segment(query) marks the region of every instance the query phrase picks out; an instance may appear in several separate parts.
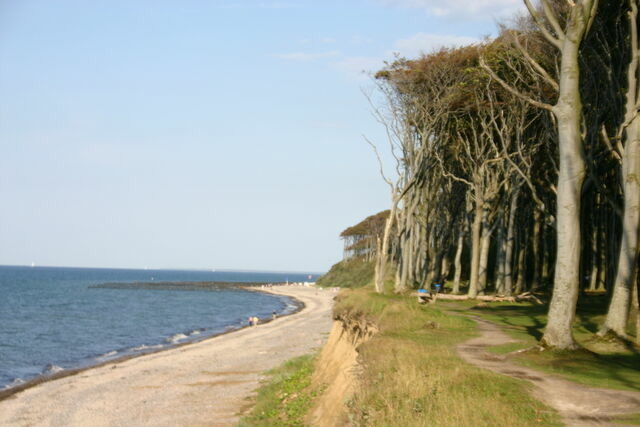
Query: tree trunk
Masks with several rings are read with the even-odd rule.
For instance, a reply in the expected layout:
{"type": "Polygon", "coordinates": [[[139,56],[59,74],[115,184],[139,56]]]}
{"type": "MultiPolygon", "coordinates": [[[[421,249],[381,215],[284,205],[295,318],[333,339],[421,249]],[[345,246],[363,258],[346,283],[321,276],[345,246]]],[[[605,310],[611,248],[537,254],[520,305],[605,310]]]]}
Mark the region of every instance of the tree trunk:
{"type": "Polygon", "coordinates": [[[600,332],[602,335],[611,332],[626,338],[626,328],[628,320],[633,286],[635,281],[638,253],[638,235],[640,231],[640,118],[636,117],[627,129],[627,140],[625,144],[622,167],[624,184],[624,205],[622,242],[620,248],[617,271],[613,290],[613,294],[605,322],[600,332]]]}
{"type": "MultiPolygon", "coordinates": [[[[598,265],[597,288],[598,291],[605,291],[606,287],[608,267],[607,258],[607,224],[606,217],[603,212],[598,229],[599,238],[598,243],[599,247],[598,254],[598,265]]],[[[602,206],[603,211],[606,206],[602,206]]]]}
{"type": "Polygon", "coordinates": [[[505,253],[505,291],[506,295],[511,295],[513,291],[513,262],[514,258],[513,255],[515,235],[515,223],[517,207],[520,190],[516,189],[511,199],[508,223],[506,244],[505,253]]]}
{"type": "Polygon", "coordinates": [[[472,226],[471,255],[471,268],[468,295],[471,298],[475,298],[478,294],[479,266],[481,246],[481,234],[482,224],[483,206],[484,202],[478,199],[480,193],[476,193],[475,208],[475,212],[472,226]]]}
{"type": "Polygon", "coordinates": [[[636,314],[636,344],[640,344],[640,268],[636,268],[636,283],[633,288],[634,292],[633,293],[633,303],[635,308],[636,314]]]}
{"type": "Polygon", "coordinates": [[[534,223],[532,241],[533,272],[533,275],[531,279],[532,289],[534,290],[540,287],[539,280],[540,282],[540,232],[542,228],[542,221],[543,217],[542,213],[538,208],[534,208],[534,223]]]}
{"type": "MultiPolygon", "coordinates": [[[[455,272],[452,293],[456,294],[460,293],[460,285],[462,270],[462,265],[461,261],[464,245],[465,231],[464,229],[459,233],[456,252],[454,262],[455,272]]],[[[466,230],[466,224],[465,227],[466,230]]]]}
{"type": "Polygon", "coordinates": [[[451,262],[449,251],[447,250],[445,254],[442,259],[442,263],[438,281],[439,280],[444,286],[444,283],[447,279],[449,277],[451,262]]]}
{"type": "Polygon", "coordinates": [[[524,291],[526,287],[526,267],[525,263],[526,245],[526,238],[523,236],[520,240],[518,247],[517,268],[517,278],[515,288],[515,294],[518,295],[524,291]]]}
{"type": "Polygon", "coordinates": [[[481,243],[478,279],[478,294],[484,295],[487,285],[488,262],[491,237],[491,229],[488,223],[488,213],[487,209],[483,209],[483,222],[481,237],[481,243]]]}
{"type": "Polygon", "coordinates": [[[497,270],[497,275],[495,288],[497,296],[504,294],[505,288],[505,262],[506,240],[505,223],[504,225],[504,218],[501,222],[498,237],[497,236],[498,244],[498,249],[496,258],[497,270]]]}
{"type": "Polygon", "coordinates": [[[398,202],[398,200],[394,200],[391,207],[389,216],[386,221],[382,241],[381,243],[378,237],[378,250],[374,272],[374,284],[376,292],[380,293],[384,293],[384,280],[386,276],[386,268],[388,261],[389,239],[390,239],[391,229],[395,218],[398,202]]]}
{"type": "Polygon", "coordinates": [[[557,254],[556,258],[553,295],[550,304],[547,324],[541,342],[548,347],[563,349],[574,349],[578,347],[574,339],[571,328],[574,319],[579,288],[579,282],[581,241],[580,216],[582,186],[585,175],[585,165],[581,130],[582,108],[580,92],[579,47],[587,29],[589,16],[585,16],[585,9],[592,3],[585,0],[575,4],[570,11],[561,50],[559,98],[552,110],[557,120],[559,153],[559,167],[557,191],[557,254]]]}

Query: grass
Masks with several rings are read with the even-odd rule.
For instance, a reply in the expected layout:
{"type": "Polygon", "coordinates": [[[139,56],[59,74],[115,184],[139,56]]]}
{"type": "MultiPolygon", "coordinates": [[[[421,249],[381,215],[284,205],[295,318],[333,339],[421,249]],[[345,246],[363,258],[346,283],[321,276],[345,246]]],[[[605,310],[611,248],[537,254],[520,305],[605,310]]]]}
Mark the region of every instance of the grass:
{"type": "MultiPolygon", "coordinates": [[[[573,331],[576,339],[583,347],[581,351],[557,351],[549,350],[541,352],[537,350],[525,351],[512,356],[515,362],[561,376],[573,381],[591,386],[636,391],[640,391],[640,354],[637,348],[628,343],[600,338],[595,335],[604,318],[606,307],[606,300],[599,296],[584,296],[580,302],[573,331]]],[[[453,311],[477,315],[498,325],[518,342],[493,348],[496,353],[507,353],[517,350],[535,347],[542,335],[546,322],[547,307],[528,304],[498,303],[480,304],[470,301],[459,302],[439,301],[439,305],[453,311]]]]}
{"type": "Polygon", "coordinates": [[[271,377],[258,391],[255,404],[251,412],[241,419],[239,426],[303,426],[305,417],[317,392],[310,387],[314,366],[314,355],[307,355],[290,360],[283,365],[266,373],[271,377]]]}
{"type": "Polygon", "coordinates": [[[380,332],[359,348],[360,360],[363,368],[360,387],[349,403],[349,422],[355,425],[393,426],[406,425],[452,426],[456,425],[505,426],[560,425],[558,416],[549,408],[529,396],[527,383],[479,369],[465,363],[455,353],[455,345],[475,335],[475,324],[471,320],[449,314],[433,306],[419,307],[413,299],[388,295],[378,295],[366,290],[353,290],[342,293],[334,309],[339,316],[365,318],[377,324],[380,332]]]}
{"type": "Polygon", "coordinates": [[[618,417],[612,421],[616,423],[627,425],[640,425],[640,413],[636,413],[638,414],[632,414],[619,417],[618,417]]]}

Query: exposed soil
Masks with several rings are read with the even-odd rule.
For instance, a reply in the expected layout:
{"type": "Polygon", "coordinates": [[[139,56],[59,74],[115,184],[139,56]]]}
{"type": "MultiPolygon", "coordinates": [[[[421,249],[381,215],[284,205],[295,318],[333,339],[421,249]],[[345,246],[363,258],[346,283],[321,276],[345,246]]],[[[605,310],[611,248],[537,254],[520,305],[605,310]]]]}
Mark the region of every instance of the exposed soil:
{"type": "Polygon", "coordinates": [[[318,397],[306,420],[308,424],[318,427],[328,427],[346,424],[343,419],[346,411],[346,402],[356,389],[357,385],[357,372],[361,368],[358,362],[358,354],[357,347],[372,337],[377,331],[375,326],[366,322],[355,319],[340,319],[334,321],[328,340],[320,354],[313,379],[314,386],[325,391],[318,397]]]}
{"type": "Polygon", "coordinates": [[[613,417],[640,412],[640,392],[625,391],[590,387],[563,379],[549,374],[514,364],[506,356],[488,353],[485,348],[515,342],[497,326],[480,318],[472,317],[478,324],[479,337],[470,340],[459,345],[456,350],[464,360],[472,364],[495,372],[531,382],[533,386],[533,395],[538,399],[557,410],[567,426],[620,426],[621,424],[612,422],[613,417]]]}

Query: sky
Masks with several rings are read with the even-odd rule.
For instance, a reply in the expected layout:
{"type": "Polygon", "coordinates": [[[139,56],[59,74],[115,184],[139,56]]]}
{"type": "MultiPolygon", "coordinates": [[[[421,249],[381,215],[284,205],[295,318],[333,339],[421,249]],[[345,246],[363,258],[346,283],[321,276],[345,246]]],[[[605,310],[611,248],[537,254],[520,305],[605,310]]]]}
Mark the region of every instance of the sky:
{"type": "Polygon", "coordinates": [[[388,186],[381,179],[376,158],[365,137],[379,146],[388,174],[393,168],[383,127],[375,120],[366,94],[375,88],[370,75],[398,55],[411,58],[439,47],[468,44],[495,33],[496,22],[522,9],[520,0],[157,0],[0,0],[0,265],[29,265],[140,268],[215,268],[313,272],[326,271],[343,256],[339,232],[390,205],[388,186]]]}

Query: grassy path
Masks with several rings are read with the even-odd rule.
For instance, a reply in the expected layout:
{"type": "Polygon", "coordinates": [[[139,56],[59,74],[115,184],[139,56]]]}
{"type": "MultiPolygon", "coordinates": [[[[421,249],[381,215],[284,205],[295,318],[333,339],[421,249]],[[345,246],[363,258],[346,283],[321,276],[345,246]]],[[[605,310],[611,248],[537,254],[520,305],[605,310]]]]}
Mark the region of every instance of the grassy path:
{"type": "Polygon", "coordinates": [[[492,323],[474,316],[473,319],[477,322],[480,335],[457,346],[459,356],[469,363],[508,376],[529,381],[534,385],[533,392],[534,396],[557,410],[562,417],[567,426],[607,425],[612,420],[620,416],[640,412],[640,392],[607,389],[590,387],[559,378],[549,374],[511,363],[506,356],[487,352],[486,348],[508,344],[514,341],[497,326],[492,323]]]}

